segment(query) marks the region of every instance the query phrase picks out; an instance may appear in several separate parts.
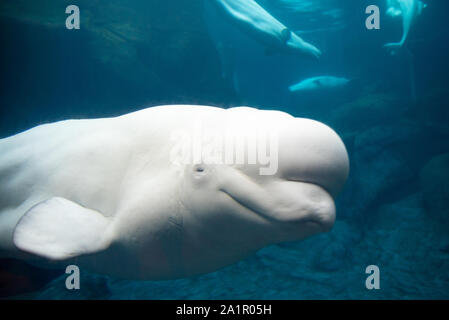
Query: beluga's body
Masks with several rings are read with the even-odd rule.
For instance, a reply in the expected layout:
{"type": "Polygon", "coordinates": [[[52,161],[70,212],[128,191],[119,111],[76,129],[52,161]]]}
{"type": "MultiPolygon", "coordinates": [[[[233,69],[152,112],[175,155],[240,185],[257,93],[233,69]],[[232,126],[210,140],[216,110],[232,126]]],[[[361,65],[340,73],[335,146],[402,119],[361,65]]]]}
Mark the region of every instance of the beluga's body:
{"type": "Polygon", "coordinates": [[[299,239],[330,230],[335,218],[334,199],[341,189],[348,175],[349,165],[345,147],[336,133],[325,125],[312,120],[296,118],[280,111],[263,111],[246,107],[223,109],[214,107],[179,105],[150,108],[114,118],[63,121],[42,125],[0,141],[0,255],[46,264],[50,262],[65,264],[73,263],[96,272],[134,279],[169,279],[209,272],[232,263],[269,244],[299,239]]]}
{"type": "Polygon", "coordinates": [[[294,32],[289,29],[283,24],[268,12],[254,0],[207,0],[206,5],[211,6],[222,16],[249,36],[257,40],[265,46],[267,52],[280,52],[291,53],[318,59],[321,55],[321,51],[313,45],[305,41],[294,32]]]}
{"type": "Polygon", "coordinates": [[[346,78],[341,77],[327,76],[317,76],[319,77],[314,77],[303,80],[296,84],[290,86],[288,90],[292,92],[307,91],[312,91],[320,89],[331,89],[346,86],[351,80],[346,78]]]}
{"type": "Polygon", "coordinates": [[[405,43],[412,25],[418,15],[419,16],[422,12],[422,10],[428,6],[419,0],[387,0],[387,4],[388,8],[387,10],[387,14],[393,17],[402,16],[403,32],[400,42],[394,43],[389,43],[384,46],[390,48],[398,48],[402,47],[405,43]]]}

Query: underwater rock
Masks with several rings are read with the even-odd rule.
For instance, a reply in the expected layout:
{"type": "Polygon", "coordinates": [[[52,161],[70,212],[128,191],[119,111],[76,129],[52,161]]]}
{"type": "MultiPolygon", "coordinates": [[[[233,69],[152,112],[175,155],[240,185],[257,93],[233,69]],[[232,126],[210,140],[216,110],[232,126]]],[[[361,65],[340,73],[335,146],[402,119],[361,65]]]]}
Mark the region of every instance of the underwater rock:
{"type": "Polygon", "coordinates": [[[46,287],[39,292],[35,293],[34,299],[57,299],[72,300],[87,299],[91,300],[96,299],[109,299],[111,294],[108,282],[108,277],[94,274],[82,271],[84,272],[80,272],[80,289],[76,290],[70,290],[66,288],[65,282],[68,275],[64,274],[46,285],[46,287]]]}
{"type": "Polygon", "coordinates": [[[428,215],[439,223],[443,223],[447,227],[449,224],[449,214],[448,210],[449,206],[449,153],[440,155],[433,158],[422,168],[420,175],[421,185],[423,192],[423,198],[424,206],[428,215]]]}
{"type": "Polygon", "coordinates": [[[314,261],[314,265],[317,270],[328,272],[336,271],[342,269],[345,265],[345,258],[348,252],[346,248],[342,244],[338,243],[330,243],[317,257],[316,261],[314,261]]]}
{"type": "Polygon", "coordinates": [[[60,275],[61,271],[50,269],[40,269],[33,265],[15,259],[3,258],[0,261],[0,299],[13,297],[16,298],[25,298],[30,294],[41,289],[49,282],[60,275]]]}
{"type": "MultiPolygon", "coordinates": [[[[351,169],[350,177],[340,200],[340,206],[344,208],[340,213],[341,216],[355,218],[359,217],[363,218],[370,207],[379,204],[378,200],[382,199],[381,203],[385,201],[382,197],[389,198],[392,191],[395,196],[399,186],[408,186],[408,182],[413,179],[414,173],[407,159],[397,148],[404,140],[400,139],[396,134],[401,132],[401,129],[397,129],[392,126],[378,126],[356,135],[353,139],[353,143],[347,148],[350,155],[351,169]],[[393,143],[395,138],[399,138],[397,142],[393,143]]],[[[411,135],[412,131],[406,132],[411,135]]]]}
{"type": "Polygon", "coordinates": [[[401,119],[394,118],[382,120],[378,120],[382,125],[367,126],[364,130],[360,128],[355,131],[341,129],[343,139],[348,148],[348,152],[350,156],[351,170],[348,182],[339,202],[345,209],[340,211],[340,215],[344,217],[363,217],[369,209],[383,203],[395,201],[409,194],[416,192],[419,188],[419,171],[429,159],[449,148],[449,128],[441,126],[432,125],[421,121],[408,120],[405,112],[401,119]]]}
{"type": "Polygon", "coordinates": [[[201,1],[175,0],[165,3],[158,1],[135,1],[126,2],[114,0],[104,2],[83,0],[76,2],[80,9],[80,30],[67,30],[64,25],[66,16],[65,9],[69,2],[42,1],[38,2],[19,0],[0,2],[0,27],[2,31],[2,57],[0,67],[3,71],[0,80],[4,85],[0,115],[1,137],[11,134],[31,125],[23,125],[27,118],[33,126],[44,121],[58,120],[62,118],[104,117],[116,115],[146,106],[167,103],[182,103],[235,105],[239,100],[231,82],[221,77],[218,54],[210,38],[204,20],[197,17],[202,15],[201,1]],[[16,93],[27,92],[28,99],[16,93]],[[10,79],[12,74],[21,74],[15,79],[10,79]]]}
{"type": "Polygon", "coordinates": [[[327,120],[337,131],[350,133],[349,132],[363,131],[370,127],[380,124],[386,124],[398,118],[403,114],[407,107],[405,103],[401,101],[397,95],[388,93],[367,93],[352,101],[330,110],[327,120]]]}
{"type": "MultiPolygon", "coordinates": [[[[357,262],[358,269],[371,264],[379,266],[381,274],[381,284],[382,298],[397,299],[406,299],[422,297],[427,299],[448,298],[448,294],[446,289],[449,284],[449,262],[448,255],[442,252],[440,247],[434,244],[440,243],[440,236],[436,231],[436,227],[423,210],[421,200],[422,194],[415,193],[390,204],[386,204],[371,212],[376,218],[369,223],[365,225],[365,238],[355,249],[353,253],[357,262]]],[[[365,292],[364,296],[372,296],[372,293],[365,292]]]]}
{"type": "Polygon", "coordinates": [[[429,127],[442,127],[448,129],[449,127],[447,119],[449,119],[449,108],[447,107],[449,103],[447,92],[447,87],[439,85],[440,86],[434,86],[427,91],[421,93],[421,94],[418,98],[417,104],[407,112],[407,116],[411,118],[418,119],[424,124],[429,127]]]}
{"type": "Polygon", "coordinates": [[[361,239],[361,234],[354,224],[350,224],[346,221],[342,220],[337,220],[331,232],[301,242],[297,242],[272,246],[259,251],[257,255],[263,264],[282,274],[301,279],[308,279],[316,281],[322,277],[323,281],[328,279],[330,275],[326,274],[328,272],[340,270],[350,261],[351,257],[350,248],[361,239]],[[321,274],[317,279],[317,273],[321,274]]]}

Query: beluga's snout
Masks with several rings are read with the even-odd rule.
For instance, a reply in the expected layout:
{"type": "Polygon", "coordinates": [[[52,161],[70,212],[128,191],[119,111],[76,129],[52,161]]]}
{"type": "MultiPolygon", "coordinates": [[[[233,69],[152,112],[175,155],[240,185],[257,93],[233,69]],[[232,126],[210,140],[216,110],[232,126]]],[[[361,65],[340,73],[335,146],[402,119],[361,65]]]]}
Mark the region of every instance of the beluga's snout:
{"type": "MultiPolygon", "coordinates": [[[[326,125],[320,122],[308,119],[296,118],[280,113],[267,111],[257,114],[259,127],[250,132],[260,132],[266,130],[262,137],[275,136],[277,144],[268,139],[262,144],[270,146],[270,161],[277,163],[271,167],[276,169],[264,175],[260,173],[260,166],[232,166],[226,169],[226,174],[221,175],[221,181],[219,190],[246,210],[248,214],[243,216],[260,218],[267,224],[272,242],[299,240],[318,233],[329,231],[333,226],[336,216],[335,199],[343,187],[349,172],[349,164],[348,155],[344,144],[336,132],[326,125]]],[[[245,110],[235,110],[241,113],[245,110]]]]}
{"type": "Polygon", "coordinates": [[[292,118],[284,122],[279,132],[278,159],[278,171],[275,177],[267,178],[263,186],[266,193],[263,200],[258,203],[266,203],[265,209],[255,210],[279,225],[281,231],[280,241],[301,239],[317,233],[329,231],[333,226],[336,216],[335,199],[342,189],[347,179],[349,172],[349,160],[345,145],[335,131],[321,122],[308,119],[292,118]]]}
{"type": "Polygon", "coordinates": [[[279,139],[279,173],[281,177],[289,180],[305,182],[317,185],[324,188],[334,199],[342,189],[347,179],[349,172],[349,158],[344,144],[336,132],[326,125],[320,122],[314,120],[299,118],[294,118],[290,125],[285,127],[282,132],[283,138],[279,139]]]}

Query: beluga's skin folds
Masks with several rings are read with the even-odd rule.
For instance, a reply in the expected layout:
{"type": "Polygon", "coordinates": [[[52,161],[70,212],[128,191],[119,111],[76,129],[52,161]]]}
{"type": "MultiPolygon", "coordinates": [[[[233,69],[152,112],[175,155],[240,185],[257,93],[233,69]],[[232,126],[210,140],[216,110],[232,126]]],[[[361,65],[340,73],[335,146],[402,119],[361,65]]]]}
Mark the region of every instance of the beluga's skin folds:
{"type": "Polygon", "coordinates": [[[289,29],[269,13],[254,0],[207,0],[205,5],[213,6],[219,13],[227,18],[230,23],[234,24],[241,30],[250,36],[254,38],[266,46],[266,51],[274,53],[277,52],[284,52],[296,54],[317,59],[321,56],[321,51],[313,45],[305,41],[294,32],[289,29]]]}
{"type": "Polygon", "coordinates": [[[266,111],[245,107],[226,109],[204,106],[175,105],[149,108],[114,118],[63,121],[42,125],[0,141],[0,253],[5,256],[46,264],[50,262],[66,266],[72,263],[96,272],[132,279],[171,279],[209,272],[230,264],[267,245],[284,241],[298,240],[331,229],[335,219],[335,198],[342,188],[349,171],[348,157],[344,144],[334,131],[320,122],[294,117],[284,112],[266,111]],[[231,148],[234,142],[241,149],[231,148]]]}
{"type": "Polygon", "coordinates": [[[417,16],[421,14],[423,9],[428,6],[421,1],[417,0],[387,0],[387,4],[388,8],[387,10],[387,14],[393,17],[401,16],[403,24],[403,33],[402,37],[400,41],[396,43],[391,43],[385,44],[385,47],[393,49],[396,48],[401,48],[405,43],[412,25],[417,16]]]}

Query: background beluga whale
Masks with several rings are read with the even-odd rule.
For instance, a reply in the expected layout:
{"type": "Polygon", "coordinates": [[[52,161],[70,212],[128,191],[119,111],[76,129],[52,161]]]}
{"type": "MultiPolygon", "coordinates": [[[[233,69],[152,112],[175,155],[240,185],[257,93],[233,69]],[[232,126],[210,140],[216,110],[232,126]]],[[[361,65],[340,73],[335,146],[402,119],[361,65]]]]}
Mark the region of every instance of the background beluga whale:
{"type": "Polygon", "coordinates": [[[303,80],[296,84],[289,86],[289,91],[293,92],[306,91],[312,91],[320,89],[329,89],[341,87],[347,85],[351,80],[343,77],[327,76],[318,76],[303,80]]]}
{"type": "Polygon", "coordinates": [[[321,51],[313,45],[305,41],[294,32],[288,28],[268,12],[254,0],[208,0],[204,2],[206,6],[211,6],[231,23],[250,36],[266,46],[266,52],[271,53],[280,52],[297,54],[317,59],[321,56],[321,51]]]}
{"type": "Polygon", "coordinates": [[[0,255],[43,264],[65,265],[72,263],[92,271],[132,279],[171,279],[209,272],[230,264],[267,245],[284,241],[298,240],[331,229],[335,219],[335,199],[347,179],[349,168],[348,156],[343,142],[333,130],[318,121],[295,117],[280,111],[264,111],[247,107],[225,109],[203,106],[176,105],[155,107],[113,118],[62,121],[39,126],[0,141],[0,255]],[[263,161],[221,162],[210,141],[236,141],[249,156],[253,144],[248,141],[257,141],[258,155],[277,155],[263,161]],[[203,146],[197,160],[189,162],[189,152],[203,146]],[[265,168],[269,174],[261,174],[265,168]]]}
{"type": "Polygon", "coordinates": [[[402,37],[400,41],[395,43],[389,43],[385,44],[385,47],[394,49],[402,47],[405,43],[409,33],[411,27],[416,17],[420,15],[423,9],[428,6],[421,1],[417,0],[387,0],[387,4],[388,8],[387,10],[387,14],[393,17],[401,16],[403,25],[403,33],[402,37]]]}

